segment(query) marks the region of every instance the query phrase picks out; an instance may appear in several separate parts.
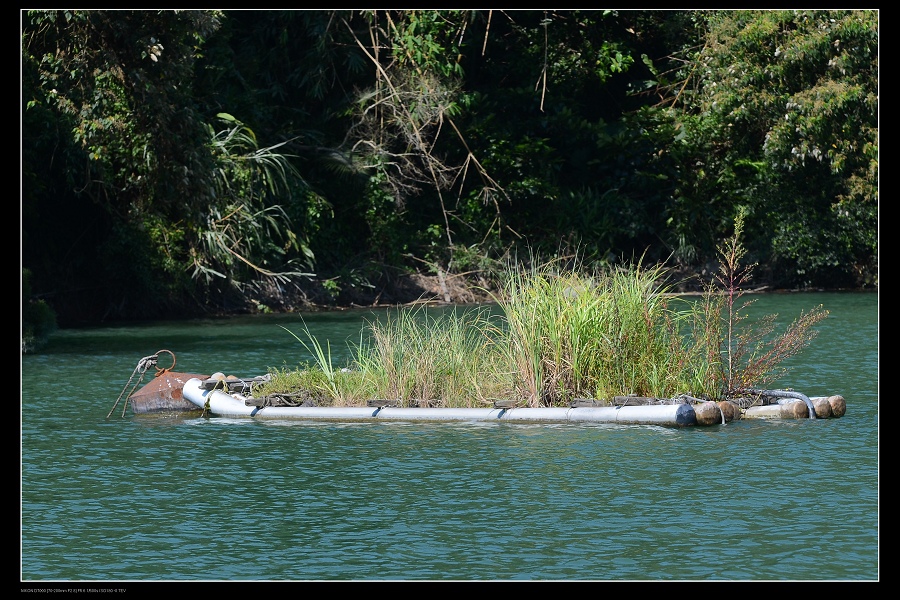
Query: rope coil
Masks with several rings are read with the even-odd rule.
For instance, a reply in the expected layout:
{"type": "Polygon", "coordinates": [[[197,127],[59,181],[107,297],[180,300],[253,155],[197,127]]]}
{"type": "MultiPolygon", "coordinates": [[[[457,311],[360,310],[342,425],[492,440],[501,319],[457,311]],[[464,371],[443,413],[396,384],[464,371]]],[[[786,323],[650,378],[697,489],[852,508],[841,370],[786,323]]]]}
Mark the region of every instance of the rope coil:
{"type": "Polygon", "coordinates": [[[127,399],[131,397],[137,388],[142,382],[145,374],[152,367],[156,369],[154,377],[158,377],[172,370],[176,363],[176,358],[172,351],[165,349],[161,349],[157,353],[140,359],[116,401],[106,417],[108,419],[115,410],[121,400],[125,397],[126,399],[121,416],[123,419],[128,406],[127,399]],[[170,367],[163,369],[158,368],[159,354],[166,353],[172,357],[172,364],[170,367]],[[137,381],[131,385],[136,376],[138,377],[137,381]],[[129,392],[129,385],[132,386],[129,392]]]}

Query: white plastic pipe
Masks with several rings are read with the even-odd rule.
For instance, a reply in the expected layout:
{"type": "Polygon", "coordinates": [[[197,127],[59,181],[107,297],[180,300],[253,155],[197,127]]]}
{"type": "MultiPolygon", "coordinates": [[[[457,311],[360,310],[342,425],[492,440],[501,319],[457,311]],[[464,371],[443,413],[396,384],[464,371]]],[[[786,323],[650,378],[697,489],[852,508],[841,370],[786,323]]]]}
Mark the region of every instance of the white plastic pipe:
{"type": "Polygon", "coordinates": [[[484,421],[495,420],[525,422],[584,422],[681,426],[697,425],[696,415],[690,404],[653,405],[612,407],[581,407],[575,408],[553,407],[501,409],[491,408],[410,408],[388,407],[270,407],[258,408],[245,405],[246,398],[238,394],[228,394],[220,390],[203,390],[200,385],[201,381],[195,378],[185,383],[183,393],[185,399],[217,416],[230,417],[241,416],[272,419],[302,419],[357,420],[369,419],[415,421],[484,421]]]}

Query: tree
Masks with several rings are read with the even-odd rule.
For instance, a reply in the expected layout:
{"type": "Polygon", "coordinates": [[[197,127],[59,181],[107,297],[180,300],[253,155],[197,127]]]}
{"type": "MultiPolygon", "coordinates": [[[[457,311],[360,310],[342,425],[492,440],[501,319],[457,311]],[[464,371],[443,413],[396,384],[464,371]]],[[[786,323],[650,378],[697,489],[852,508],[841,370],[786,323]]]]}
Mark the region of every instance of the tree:
{"type": "Polygon", "coordinates": [[[68,321],[79,313],[96,318],[139,311],[157,315],[168,302],[181,303],[188,287],[178,258],[164,253],[171,248],[156,245],[153,238],[166,235],[165,224],[193,218],[210,202],[212,167],[206,126],[194,106],[189,77],[197,47],[217,26],[218,13],[202,11],[28,11],[23,14],[23,263],[33,267],[35,287],[67,296],[59,320],[68,321]]]}
{"type": "Polygon", "coordinates": [[[208,119],[224,129],[209,124],[194,93],[195,65],[207,37],[215,32],[223,16],[219,11],[28,11],[23,22],[24,127],[23,261],[37,267],[42,288],[67,296],[59,320],[68,321],[77,313],[97,319],[130,315],[163,316],[170,313],[202,309],[229,301],[239,306],[269,279],[284,284],[292,277],[303,276],[314,258],[304,237],[292,231],[289,215],[279,203],[307,187],[278,144],[261,148],[254,131],[227,113],[208,119]]]}
{"type": "Polygon", "coordinates": [[[716,214],[715,232],[732,219],[740,206],[748,210],[748,247],[765,260],[769,277],[782,286],[857,287],[877,283],[878,24],[877,11],[835,11],[715,11],[705,14],[709,30],[703,49],[693,57],[692,93],[679,96],[686,116],[680,122],[686,130],[679,152],[685,155],[686,145],[699,151],[686,153],[696,168],[684,172],[682,192],[672,211],[677,224],[684,232],[696,229],[687,220],[692,213],[716,214]]]}
{"type": "Polygon", "coordinates": [[[55,309],[63,326],[75,320],[188,315],[207,310],[256,310],[272,301],[295,307],[308,296],[353,302],[364,289],[375,299],[397,272],[429,267],[437,272],[478,270],[510,257],[580,254],[584,263],[612,264],[638,255],[652,263],[672,259],[687,270],[715,261],[718,240],[729,237],[736,213],[744,213],[748,258],[761,265],[755,272],[778,286],[877,286],[877,11],[370,10],[366,11],[37,11],[22,12],[23,138],[23,267],[32,271],[35,294],[55,309]]]}

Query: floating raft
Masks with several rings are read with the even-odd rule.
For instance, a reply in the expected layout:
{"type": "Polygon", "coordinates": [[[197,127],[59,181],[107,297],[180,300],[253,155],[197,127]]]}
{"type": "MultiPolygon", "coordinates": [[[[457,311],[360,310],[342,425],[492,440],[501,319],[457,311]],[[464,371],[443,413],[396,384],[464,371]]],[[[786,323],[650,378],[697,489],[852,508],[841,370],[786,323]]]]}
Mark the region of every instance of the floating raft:
{"type": "Polygon", "coordinates": [[[498,401],[493,408],[459,408],[403,407],[389,401],[371,401],[364,407],[295,406],[273,406],[266,399],[249,397],[231,390],[223,380],[211,378],[206,380],[196,378],[186,381],[183,390],[184,398],[208,414],[224,417],[249,417],[260,419],[423,421],[587,422],[617,424],[641,424],[679,427],[717,425],[744,418],[775,419],[816,419],[843,416],[846,406],[842,396],[808,398],[796,392],[776,390],[753,390],[761,393],[755,401],[773,403],[745,408],[734,402],[689,402],[649,404],[639,402],[650,400],[631,397],[617,397],[618,403],[614,406],[599,405],[593,400],[577,400],[568,407],[520,408],[498,401]]]}

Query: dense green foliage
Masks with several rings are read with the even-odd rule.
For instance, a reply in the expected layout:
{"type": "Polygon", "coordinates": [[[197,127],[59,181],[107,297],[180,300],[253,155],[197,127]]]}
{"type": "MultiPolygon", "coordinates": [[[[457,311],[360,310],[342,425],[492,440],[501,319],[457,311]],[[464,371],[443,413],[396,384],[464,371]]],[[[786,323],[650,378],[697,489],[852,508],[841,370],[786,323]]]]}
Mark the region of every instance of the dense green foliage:
{"type": "MultiPolygon", "coordinates": [[[[711,14],[705,46],[696,59],[700,82],[695,94],[683,101],[692,116],[685,122],[686,136],[702,153],[692,152],[689,157],[695,166],[683,179],[683,210],[694,212],[712,205],[714,218],[731,220],[739,207],[748,209],[749,238],[755,241],[754,251],[777,284],[788,286],[856,286],[875,283],[877,273],[878,43],[877,19],[871,11],[742,11],[711,14]]],[[[721,232],[716,221],[710,231],[721,232]]]]}
{"type": "Polygon", "coordinates": [[[443,273],[484,272],[500,258],[578,253],[592,266],[611,266],[638,257],[698,272],[715,259],[718,241],[731,235],[736,214],[745,214],[747,248],[760,282],[799,289],[877,286],[878,11],[562,11],[434,10],[374,11],[44,10],[22,12],[22,267],[32,272],[32,291],[57,313],[60,323],[195,315],[199,312],[296,308],[298,302],[339,303],[377,297],[401,273],[424,268],[443,273]]]}

